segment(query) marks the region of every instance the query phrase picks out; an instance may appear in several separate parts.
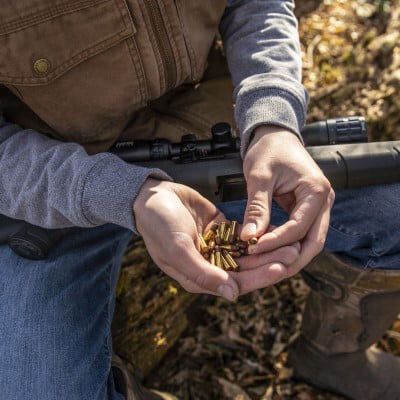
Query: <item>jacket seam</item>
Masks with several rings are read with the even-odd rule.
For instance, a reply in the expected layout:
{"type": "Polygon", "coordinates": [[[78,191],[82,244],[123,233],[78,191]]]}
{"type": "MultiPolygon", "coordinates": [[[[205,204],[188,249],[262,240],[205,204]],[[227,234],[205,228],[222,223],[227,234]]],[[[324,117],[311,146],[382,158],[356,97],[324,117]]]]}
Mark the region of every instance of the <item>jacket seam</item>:
{"type": "Polygon", "coordinates": [[[148,94],[148,88],[147,81],[143,66],[143,62],[136,41],[137,40],[133,37],[126,42],[131,60],[139,83],[139,89],[141,97],[140,104],[145,105],[148,94]],[[134,52],[138,56],[134,58],[134,52]]]}
{"type": "MultiPolygon", "coordinates": [[[[187,29],[186,23],[184,21],[179,10],[179,7],[176,7],[177,16],[180,23],[183,34],[183,39],[186,46],[191,70],[190,72],[191,74],[190,79],[194,80],[197,77],[199,68],[198,68],[196,56],[189,37],[189,33],[187,29]]],[[[180,2],[182,1],[178,0],[178,3],[182,3],[180,2]]]]}
{"type": "Polygon", "coordinates": [[[32,14],[22,18],[22,20],[18,19],[12,20],[3,25],[0,31],[0,35],[5,35],[13,33],[19,30],[23,30],[32,26],[46,21],[54,17],[56,17],[77,11],[88,7],[106,2],[111,0],[82,0],[71,4],[66,2],[66,3],[58,5],[46,10],[44,10],[38,13],[32,14]]]}

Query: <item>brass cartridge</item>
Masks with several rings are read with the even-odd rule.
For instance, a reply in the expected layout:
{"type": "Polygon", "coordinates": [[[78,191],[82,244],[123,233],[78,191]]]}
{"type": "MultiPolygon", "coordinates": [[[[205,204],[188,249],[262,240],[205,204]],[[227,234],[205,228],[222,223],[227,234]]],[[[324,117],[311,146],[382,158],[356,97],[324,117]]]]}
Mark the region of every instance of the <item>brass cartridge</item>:
{"type": "Polygon", "coordinates": [[[222,252],[224,257],[229,264],[232,269],[234,270],[238,269],[238,264],[236,262],[232,257],[227,250],[223,250],[222,252]]]}
{"type": "Polygon", "coordinates": [[[215,265],[220,268],[223,268],[222,260],[221,256],[222,256],[221,252],[218,248],[216,251],[215,249],[215,265]]]}
{"type": "Polygon", "coordinates": [[[254,237],[250,238],[252,239],[248,239],[250,240],[248,241],[250,245],[254,245],[258,243],[258,238],[254,237]]]}
{"type": "Polygon", "coordinates": [[[205,241],[202,235],[198,235],[199,239],[200,247],[200,252],[203,254],[209,252],[210,248],[209,247],[205,241]]]}
{"type": "Polygon", "coordinates": [[[215,258],[215,253],[213,250],[210,255],[210,262],[212,265],[216,265],[215,258]]]}
{"type": "Polygon", "coordinates": [[[238,226],[238,225],[237,221],[232,221],[230,227],[228,239],[228,241],[230,244],[234,243],[235,240],[237,236],[238,226]]]}

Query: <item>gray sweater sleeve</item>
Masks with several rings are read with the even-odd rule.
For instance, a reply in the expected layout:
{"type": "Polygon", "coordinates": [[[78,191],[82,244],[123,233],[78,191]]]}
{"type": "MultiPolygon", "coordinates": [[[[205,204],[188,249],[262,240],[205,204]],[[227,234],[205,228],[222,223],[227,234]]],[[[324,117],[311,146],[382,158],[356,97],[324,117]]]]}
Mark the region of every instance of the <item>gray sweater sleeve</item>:
{"type": "Polygon", "coordinates": [[[92,227],[108,223],[116,224],[136,232],[132,207],[135,199],[143,183],[149,176],[158,179],[170,180],[169,176],[157,169],[148,169],[126,163],[111,153],[102,153],[90,156],[86,153],[83,147],[75,143],[65,143],[54,140],[32,130],[24,130],[16,125],[7,123],[0,113],[0,214],[27,221],[35,225],[50,228],[62,228],[75,226],[92,227]]]}
{"type": "Polygon", "coordinates": [[[221,23],[220,27],[230,70],[234,86],[235,115],[242,141],[242,157],[246,152],[252,132],[257,126],[268,124],[280,126],[288,129],[297,134],[301,139],[300,132],[305,122],[308,99],[307,93],[301,82],[301,56],[297,26],[297,20],[293,13],[294,7],[294,0],[229,0],[227,9],[221,23]]]}

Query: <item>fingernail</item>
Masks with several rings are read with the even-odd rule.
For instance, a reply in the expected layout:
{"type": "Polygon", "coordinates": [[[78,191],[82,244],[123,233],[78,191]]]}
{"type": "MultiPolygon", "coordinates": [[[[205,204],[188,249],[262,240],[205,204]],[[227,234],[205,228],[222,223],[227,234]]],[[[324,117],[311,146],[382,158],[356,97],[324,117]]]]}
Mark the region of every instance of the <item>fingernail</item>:
{"type": "Polygon", "coordinates": [[[249,246],[247,250],[249,255],[253,254],[255,252],[256,248],[256,246],[249,246]]]}
{"type": "Polygon", "coordinates": [[[235,299],[234,291],[233,290],[230,286],[226,285],[220,285],[217,290],[220,295],[226,299],[230,301],[234,301],[235,299]]]}
{"type": "Polygon", "coordinates": [[[250,223],[245,226],[244,230],[247,235],[254,235],[256,234],[256,230],[257,228],[255,223],[250,223]]]}

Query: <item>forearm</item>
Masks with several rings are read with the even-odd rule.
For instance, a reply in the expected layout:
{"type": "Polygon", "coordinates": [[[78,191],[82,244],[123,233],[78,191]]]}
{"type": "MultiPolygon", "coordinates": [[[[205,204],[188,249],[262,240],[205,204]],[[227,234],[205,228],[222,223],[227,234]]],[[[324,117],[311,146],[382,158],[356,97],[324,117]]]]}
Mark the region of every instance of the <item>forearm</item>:
{"type": "Polygon", "coordinates": [[[13,218],[24,220],[38,226],[49,228],[62,228],[75,226],[92,227],[108,223],[114,223],[136,232],[133,210],[133,203],[144,181],[150,176],[161,179],[170,179],[165,173],[156,169],[152,170],[125,163],[113,154],[105,153],[89,156],[80,145],[73,143],[63,143],[49,138],[32,130],[24,130],[17,126],[6,122],[0,114],[0,213],[13,218]]]}
{"type": "Polygon", "coordinates": [[[221,33],[223,37],[228,62],[234,86],[235,113],[238,127],[242,137],[242,156],[247,149],[250,137],[255,128],[261,125],[276,125],[290,130],[300,136],[300,132],[305,122],[308,96],[301,82],[301,57],[296,18],[293,13],[294,0],[231,0],[221,24],[221,33]]]}

